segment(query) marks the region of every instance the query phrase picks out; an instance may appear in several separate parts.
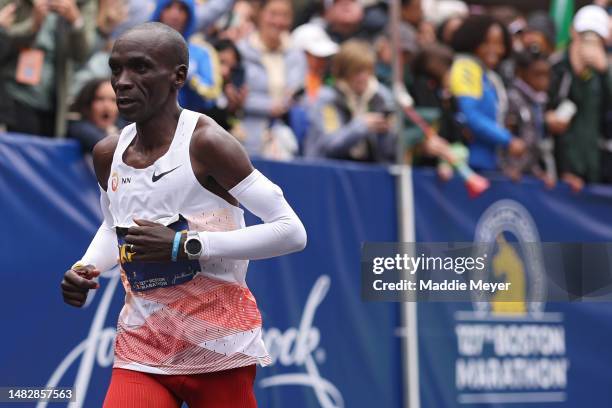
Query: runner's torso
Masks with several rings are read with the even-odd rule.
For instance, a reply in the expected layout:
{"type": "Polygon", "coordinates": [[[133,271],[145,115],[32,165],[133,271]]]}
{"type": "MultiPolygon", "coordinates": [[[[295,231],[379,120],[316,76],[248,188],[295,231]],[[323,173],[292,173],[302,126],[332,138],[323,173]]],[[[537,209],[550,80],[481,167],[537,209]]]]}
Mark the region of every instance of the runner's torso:
{"type": "MultiPolygon", "coordinates": [[[[269,363],[269,358],[261,337],[261,317],[254,298],[245,283],[248,261],[213,258],[206,261],[159,264],[123,263],[120,271],[126,293],[125,304],[119,316],[114,367],[163,374],[193,374],[217,371],[259,363],[265,365],[269,363]]],[[[107,190],[110,202],[110,209],[121,245],[123,231],[134,224],[133,219],[144,219],[163,223],[176,230],[223,231],[244,228],[244,217],[241,209],[229,203],[201,186],[192,169],[189,150],[192,135],[200,115],[192,111],[182,110],[174,137],[168,151],[150,166],[143,169],[136,169],[124,163],[122,156],[136,135],[135,125],[127,126],[121,134],[113,158],[107,190]]]]}

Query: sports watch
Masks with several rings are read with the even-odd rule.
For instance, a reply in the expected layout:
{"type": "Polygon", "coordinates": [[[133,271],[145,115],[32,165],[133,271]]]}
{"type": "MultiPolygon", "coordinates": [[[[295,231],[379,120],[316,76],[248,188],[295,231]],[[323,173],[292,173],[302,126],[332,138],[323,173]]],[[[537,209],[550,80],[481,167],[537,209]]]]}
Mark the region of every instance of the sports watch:
{"type": "Polygon", "coordinates": [[[187,237],[184,244],[184,250],[189,260],[198,260],[202,254],[203,246],[198,234],[196,231],[187,231],[187,237]]]}

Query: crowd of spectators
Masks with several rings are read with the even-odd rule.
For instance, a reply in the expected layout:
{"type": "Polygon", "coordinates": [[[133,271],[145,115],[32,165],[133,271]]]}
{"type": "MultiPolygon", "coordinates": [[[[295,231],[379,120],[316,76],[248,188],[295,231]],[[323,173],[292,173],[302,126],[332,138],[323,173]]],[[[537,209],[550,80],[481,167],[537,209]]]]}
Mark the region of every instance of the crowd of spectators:
{"type": "Polygon", "coordinates": [[[251,155],[287,161],[299,156],[369,162],[392,162],[397,156],[398,138],[402,138],[408,159],[414,164],[436,166],[442,178],[450,177],[448,162],[437,151],[465,151],[463,157],[472,169],[485,173],[498,170],[517,182],[526,174],[541,179],[549,188],[562,180],[577,192],[589,183],[612,183],[612,79],[609,49],[611,24],[606,1],[599,0],[576,11],[567,43],[560,42],[559,29],[545,10],[525,14],[509,6],[487,8],[471,6],[459,0],[401,0],[400,26],[390,24],[390,4],[385,0],[40,0],[0,0],[0,130],[49,137],[70,137],[79,140],[87,152],[103,137],[119,132],[124,124],[117,114],[107,61],[115,38],[129,28],[146,21],[159,21],[179,31],[188,42],[190,54],[189,78],[179,97],[181,106],[208,114],[240,140],[251,155]],[[403,127],[397,126],[397,80],[409,92],[411,104],[435,131],[437,140],[407,118],[403,127]],[[394,56],[404,74],[393,76],[394,56]],[[399,39],[397,53],[392,38],[399,39]],[[432,139],[442,149],[430,147],[432,139]]]}

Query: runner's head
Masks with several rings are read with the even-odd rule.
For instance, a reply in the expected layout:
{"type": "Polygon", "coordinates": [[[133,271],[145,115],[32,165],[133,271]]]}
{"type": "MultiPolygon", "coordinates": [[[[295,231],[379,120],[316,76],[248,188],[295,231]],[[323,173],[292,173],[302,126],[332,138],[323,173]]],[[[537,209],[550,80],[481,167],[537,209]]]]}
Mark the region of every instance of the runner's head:
{"type": "Polygon", "coordinates": [[[185,82],[187,75],[189,57],[187,45],[180,33],[162,23],[146,23],[137,26],[121,35],[114,44],[109,61],[111,72],[111,82],[117,97],[117,104],[120,114],[127,120],[135,122],[142,122],[149,119],[164,109],[171,106],[176,105],[178,92],[185,82]]]}

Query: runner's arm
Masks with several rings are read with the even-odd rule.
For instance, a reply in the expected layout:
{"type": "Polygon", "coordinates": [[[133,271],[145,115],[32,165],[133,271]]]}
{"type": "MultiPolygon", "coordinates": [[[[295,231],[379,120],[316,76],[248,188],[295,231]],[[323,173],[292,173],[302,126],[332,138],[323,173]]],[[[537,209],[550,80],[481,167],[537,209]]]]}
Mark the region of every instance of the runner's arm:
{"type": "Polygon", "coordinates": [[[234,259],[262,259],[274,257],[302,250],[306,244],[307,238],[304,226],[284,197],[281,189],[257,170],[254,170],[245,151],[235,138],[214,123],[196,130],[191,151],[194,158],[196,173],[204,172],[224,188],[248,210],[262,220],[264,223],[232,231],[214,232],[200,232],[199,235],[203,245],[202,258],[219,257],[234,259]]]}

